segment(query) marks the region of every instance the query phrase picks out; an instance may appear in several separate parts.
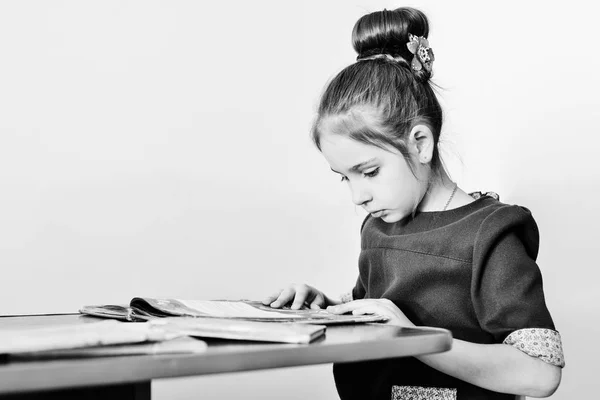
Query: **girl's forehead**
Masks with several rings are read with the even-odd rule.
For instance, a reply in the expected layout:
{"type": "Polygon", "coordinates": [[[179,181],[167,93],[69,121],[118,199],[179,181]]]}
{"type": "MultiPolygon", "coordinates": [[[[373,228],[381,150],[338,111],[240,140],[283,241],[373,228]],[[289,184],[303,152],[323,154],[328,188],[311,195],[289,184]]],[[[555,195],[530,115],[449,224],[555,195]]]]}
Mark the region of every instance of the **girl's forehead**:
{"type": "Polygon", "coordinates": [[[373,159],[382,161],[400,156],[399,150],[387,145],[383,139],[382,128],[379,122],[380,114],[377,110],[371,107],[355,107],[346,112],[324,116],[319,122],[318,129],[320,150],[331,166],[342,169],[373,159]]]}
{"type": "Polygon", "coordinates": [[[377,160],[381,161],[399,156],[399,153],[394,152],[393,149],[386,150],[372,144],[362,142],[351,138],[346,135],[327,132],[323,132],[321,136],[321,151],[323,155],[332,167],[336,167],[340,169],[344,169],[349,168],[355,165],[363,163],[368,160],[377,160]]]}

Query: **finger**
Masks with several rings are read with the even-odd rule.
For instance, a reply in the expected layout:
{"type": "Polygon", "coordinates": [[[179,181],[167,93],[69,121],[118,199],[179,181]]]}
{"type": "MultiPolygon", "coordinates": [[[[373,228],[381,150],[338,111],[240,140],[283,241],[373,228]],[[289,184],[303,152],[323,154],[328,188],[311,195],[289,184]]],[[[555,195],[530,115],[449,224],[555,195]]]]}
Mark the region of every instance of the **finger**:
{"type": "Polygon", "coordinates": [[[272,303],[275,299],[277,299],[282,291],[282,289],[279,289],[279,290],[268,296],[263,299],[262,302],[264,305],[268,305],[272,303]]]}
{"type": "Polygon", "coordinates": [[[355,300],[350,302],[334,306],[331,306],[327,307],[327,311],[334,314],[344,314],[350,312],[354,311],[353,310],[364,306],[366,300],[355,300]]]}
{"type": "Polygon", "coordinates": [[[303,307],[306,300],[309,294],[309,289],[305,286],[296,287],[294,300],[291,306],[291,309],[297,310],[303,307]]]}
{"type": "Polygon", "coordinates": [[[293,299],[295,294],[295,290],[292,288],[286,288],[280,293],[276,300],[271,303],[270,306],[274,308],[279,308],[285,305],[291,301],[293,299]]]}
{"type": "Polygon", "coordinates": [[[318,293],[310,303],[310,308],[313,309],[321,309],[326,303],[324,295],[322,293],[318,293]]]}
{"type": "Polygon", "coordinates": [[[377,314],[381,312],[380,311],[378,312],[377,308],[372,306],[363,306],[365,307],[360,307],[353,310],[352,313],[354,315],[377,314]]]}

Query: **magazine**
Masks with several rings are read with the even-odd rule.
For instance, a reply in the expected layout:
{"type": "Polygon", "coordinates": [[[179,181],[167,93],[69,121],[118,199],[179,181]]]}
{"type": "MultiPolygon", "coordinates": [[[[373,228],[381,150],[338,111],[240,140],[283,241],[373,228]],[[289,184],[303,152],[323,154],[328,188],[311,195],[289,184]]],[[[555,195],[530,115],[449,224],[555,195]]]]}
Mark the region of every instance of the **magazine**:
{"type": "Polygon", "coordinates": [[[202,353],[206,351],[208,345],[205,341],[195,338],[187,336],[181,336],[171,339],[160,341],[103,345],[95,345],[83,347],[73,347],[73,343],[67,343],[63,346],[59,348],[54,346],[44,350],[13,352],[9,353],[8,358],[16,360],[78,358],[117,356],[146,355],[177,354],[187,354],[202,353]]]}
{"type": "Polygon", "coordinates": [[[326,330],[326,326],[313,324],[299,324],[287,322],[277,323],[237,319],[211,318],[185,317],[168,317],[154,319],[148,323],[179,335],[187,335],[192,337],[225,339],[302,344],[307,344],[324,335],[326,330]]]}
{"type": "Polygon", "coordinates": [[[116,354],[120,351],[149,349],[146,347],[138,347],[137,344],[166,342],[184,335],[164,327],[147,323],[135,324],[130,324],[113,320],[105,320],[83,323],[74,323],[53,326],[31,327],[23,327],[16,329],[5,329],[0,332],[0,354],[33,354],[53,351],[57,352],[68,349],[79,349],[79,350],[95,348],[98,353],[108,349],[116,354]]]}
{"type": "Polygon", "coordinates": [[[127,321],[146,321],[158,318],[171,317],[193,317],[233,319],[268,322],[290,322],[306,324],[331,325],[340,324],[352,324],[372,322],[386,322],[388,318],[380,315],[356,315],[348,314],[342,315],[330,313],[323,309],[310,309],[306,307],[295,311],[288,307],[276,309],[263,305],[260,301],[244,300],[189,300],[158,298],[136,297],[130,301],[129,305],[99,305],[85,306],[80,309],[80,313],[106,318],[112,318],[127,321]]]}

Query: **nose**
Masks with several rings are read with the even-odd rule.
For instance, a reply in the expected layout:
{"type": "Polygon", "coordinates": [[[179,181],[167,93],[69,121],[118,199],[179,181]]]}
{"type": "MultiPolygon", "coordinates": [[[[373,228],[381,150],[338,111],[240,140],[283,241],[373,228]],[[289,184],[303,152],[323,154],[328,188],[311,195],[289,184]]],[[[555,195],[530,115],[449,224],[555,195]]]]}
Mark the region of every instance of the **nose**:
{"type": "Polygon", "coordinates": [[[355,205],[362,206],[372,200],[372,196],[371,195],[365,186],[360,184],[357,182],[351,184],[350,187],[351,192],[352,200],[355,205]]]}

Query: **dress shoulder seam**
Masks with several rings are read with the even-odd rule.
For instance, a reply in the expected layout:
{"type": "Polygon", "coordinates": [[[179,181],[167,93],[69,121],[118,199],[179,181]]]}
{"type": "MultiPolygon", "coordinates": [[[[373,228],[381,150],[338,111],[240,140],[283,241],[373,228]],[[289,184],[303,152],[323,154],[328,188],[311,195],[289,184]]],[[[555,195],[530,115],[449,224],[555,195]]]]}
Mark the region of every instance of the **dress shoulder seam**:
{"type": "Polygon", "coordinates": [[[400,248],[385,246],[371,246],[362,250],[365,251],[376,249],[382,249],[402,251],[412,253],[431,256],[438,258],[447,259],[464,263],[470,263],[473,261],[459,258],[442,255],[428,252],[409,249],[400,248]]]}

